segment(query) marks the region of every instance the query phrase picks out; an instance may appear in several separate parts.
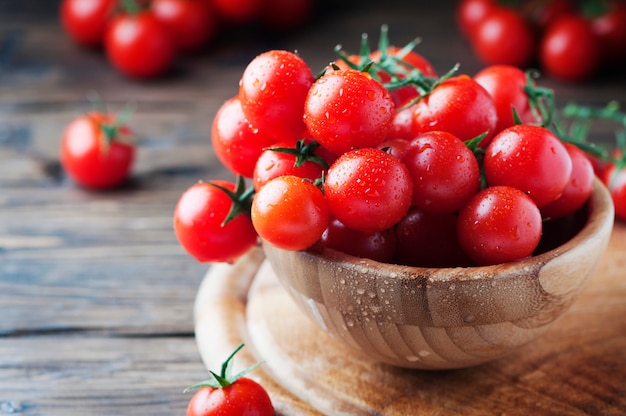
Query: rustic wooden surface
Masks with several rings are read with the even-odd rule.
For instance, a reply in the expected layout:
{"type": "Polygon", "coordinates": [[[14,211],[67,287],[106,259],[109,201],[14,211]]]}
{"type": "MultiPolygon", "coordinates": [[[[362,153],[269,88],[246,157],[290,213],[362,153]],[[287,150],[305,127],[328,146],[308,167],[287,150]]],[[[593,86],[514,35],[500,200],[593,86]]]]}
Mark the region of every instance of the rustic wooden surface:
{"type": "MultiPolygon", "coordinates": [[[[184,189],[199,179],[231,177],[217,162],[209,146],[210,122],[221,102],[236,93],[239,76],[252,56],[273,47],[299,51],[315,71],[333,59],[332,50],[337,42],[356,52],[361,32],[368,32],[375,41],[381,23],[389,24],[393,43],[402,44],[419,35],[425,39],[419,49],[442,72],[459,62],[468,74],[481,68],[453,27],[451,2],[438,2],[425,11],[419,4],[399,6],[406,2],[353,2],[336,10],[330,5],[310,25],[286,37],[259,35],[253,30],[234,33],[199,56],[180,59],[171,74],[157,81],[139,82],[127,79],[112,69],[101,53],[80,49],[67,40],[57,21],[58,0],[0,0],[0,414],[39,415],[129,414],[182,415],[190,396],[181,392],[188,385],[208,376],[194,336],[193,306],[199,286],[209,266],[196,263],[179,248],[171,227],[173,207],[184,189]],[[142,139],[136,166],[129,184],[117,191],[97,193],[78,188],[63,174],[58,162],[58,146],[64,125],[91,107],[86,97],[95,90],[116,111],[130,101],[138,106],[130,123],[142,139]]],[[[593,375],[594,384],[567,364],[568,356],[554,353],[520,381],[523,388],[534,379],[556,374],[551,390],[563,389],[572,397],[571,408],[597,415],[599,409],[583,407],[587,398],[620,392],[623,387],[625,362],[603,360],[598,367],[583,367],[593,375]]],[[[570,99],[599,106],[615,98],[625,106],[626,84],[623,77],[612,75],[585,85],[569,85],[548,80],[543,84],[554,87],[562,103],[570,99]]],[[[606,311],[623,306],[623,290],[596,300],[606,311]]],[[[578,347],[595,357],[594,348],[623,348],[623,338],[607,339],[604,344],[584,344],[578,347]]],[[[476,400],[461,396],[452,409],[443,402],[438,414],[461,413],[476,400]]],[[[527,398],[515,396],[511,409],[527,398]]],[[[610,329],[624,331],[621,319],[610,329]]],[[[613,408],[624,411],[623,400],[613,408]]],[[[607,131],[598,133],[599,138],[609,137],[607,131]]]]}

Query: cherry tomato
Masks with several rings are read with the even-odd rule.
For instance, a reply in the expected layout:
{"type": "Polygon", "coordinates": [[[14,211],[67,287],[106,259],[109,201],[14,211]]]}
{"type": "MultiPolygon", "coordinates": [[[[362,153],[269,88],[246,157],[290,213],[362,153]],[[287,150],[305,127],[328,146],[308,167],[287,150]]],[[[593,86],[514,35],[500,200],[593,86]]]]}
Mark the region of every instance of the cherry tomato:
{"type": "Polygon", "coordinates": [[[337,219],[333,218],[320,238],[320,242],[325,246],[351,255],[356,257],[367,258],[380,262],[391,263],[394,258],[396,246],[396,236],[393,228],[371,233],[366,233],[347,227],[337,219]]]}
{"type": "Polygon", "coordinates": [[[402,160],[407,167],[413,181],[413,193],[412,204],[428,212],[450,213],[458,211],[478,190],[480,186],[480,171],[478,163],[472,152],[464,143],[451,133],[440,131],[424,132],[410,141],[402,160]]]}
{"type": "Polygon", "coordinates": [[[566,188],[558,199],[540,208],[543,217],[553,219],[560,218],[570,214],[579,209],[588,199],[592,191],[594,175],[594,169],[587,155],[580,149],[574,145],[569,143],[563,143],[572,161],[572,171],[566,188]]]}
{"type": "Polygon", "coordinates": [[[479,264],[496,264],[519,260],[530,256],[538,245],[542,234],[542,218],[539,210],[531,198],[519,189],[508,186],[495,186],[484,189],[475,195],[460,212],[457,225],[459,242],[467,255],[479,264]]]}
{"type": "Polygon", "coordinates": [[[70,177],[83,187],[98,189],[112,188],[122,183],[127,177],[131,169],[135,156],[135,148],[131,131],[126,125],[117,125],[116,117],[110,114],[98,112],[91,112],[75,119],[66,127],[62,137],[61,146],[61,164],[70,177]]]}
{"type": "Polygon", "coordinates": [[[397,245],[395,259],[396,263],[410,266],[427,267],[456,267],[469,265],[471,262],[461,247],[457,235],[457,215],[453,213],[434,213],[424,211],[417,207],[413,207],[395,228],[397,237],[397,245]]]}
{"type": "Polygon", "coordinates": [[[556,200],[564,191],[569,181],[572,170],[572,160],[562,142],[551,132],[543,127],[524,124],[520,124],[508,128],[499,133],[487,147],[484,158],[484,171],[488,185],[506,185],[513,186],[527,193],[535,202],[537,206],[541,207],[556,200]]]}
{"type": "Polygon", "coordinates": [[[190,387],[185,391],[195,388],[199,388],[190,401],[188,405],[186,416],[274,416],[275,411],[270,398],[264,387],[255,381],[244,376],[254,369],[256,365],[249,368],[234,376],[230,372],[232,366],[230,362],[243,345],[242,343],[228,358],[222,365],[219,374],[211,372],[214,377],[190,387]]]}
{"type": "Polygon", "coordinates": [[[150,10],[133,13],[121,13],[115,16],[111,21],[106,32],[104,42],[106,54],[112,65],[125,75],[136,78],[150,78],[162,75],[172,66],[175,58],[175,46],[172,38],[168,31],[150,10]]]}
{"type": "Polygon", "coordinates": [[[71,38],[78,44],[89,47],[101,46],[107,23],[113,13],[116,4],[116,0],[63,0],[60,7],[60,18],[64,29],[71,38]]]}
{"type": "Polygon", "coordinates": [[[495,132],[497,117],[494,101],[487,91],[469,76],[465,75],[460,75],[448,79],[441,83],[428,95],[414,105],[414,134],[430,131],[448,131],[463,141],[475,138],[484,133],[488,133],[481,144],[486,145],[495,132]]]}
{"type": "Polygon", "coordinates": [[[211,38],[216,34],[217,27],[217,22],[207,0],[152,0],[150,7],[156,17],[169,32],[175,43],[177,50],[187,53],[197,52],[208,43],[211,38]]]}
{"type": "Polygon", "coordinates": [[[231,263],[257,243],[257,236],[249,216],[245,214],[238,215],[233,219],[225,223],[234,201],[221,187],[232,192],[237,189],[234,183],[220,180],[216,180],[210,183],[200,181],[187,189],[179,199],[174,212],[174,229],[179,242],[186,252],[200,262],[224,262],[231,263]]]}
{"type": "Polygon", "coordinates": [[[312,137],[327,149],[339,155],[351,149],[366,147],[374,147],[385,140],[389,131],[394,111],[394,103],[389,93],[385,87],[367,73],[349,69],[328,72],[313,84],[306,98],[304,112],[304,120],[312,137]]]}
{"type": "Polygon", "coordinates": [[[314,184],[307,180],[293,175],[288,175],[275,178],[267,182],[256,194],[252,205],[251,215],[253,224],[260,237],[274,246],[288,250],[303,250],[317,242],[328,225],[329,219],[329,210],[323,194],[314,184]]]}
{"type": "Polygon", "coordinates": [[[471,42],[474,52],[482,62],[489,65],[498,64],[506,64],[521,67],[525,67],[532,61],[535,50],[535,41],[532,29],[523,16],[514,10],[502,7],[494,7],[488,15],[483,19],[475,30],[471,42]]]}
{"type": "Polygon", "coordinates": [[[539,50],[539,58],[541,66],[548,75],[568,81],[577,82],[590,78],[598,68],[599,62],[599,45],[588,21],[581,16],[573,15],[566,15],[556,20],[547,30],[540,43],[539,50]]]}
{"type": "Polygon", "coordinates": [[[264,0],[210,0],[211,5],[222,20],[239,25],[252,22],[257,19],[261,15],[264,4],[264,0]]]}
{"type": "Polygon", "coordinates": [[[379,149],[363,148],[350,151],[341,155],[330,167],[325,178],[324,191],[332,215],[348,227],[368,233],[385,230],[400,221],[408,210],[412,199],[413,183],[407,167],[396,158],[379,149]]]}
{"type": "Polygon", "coordinates": [[[516,111],[522,123],[533,124],[537,124],[541,121],[537,114],[535,114],[531,108],[528,96],[524,89],[528,82],[526,73],[522,70],[514,66],[508,65],[493,65],[485,68],[480,71],[474,76],[474,80],[482,86],[492,97],[495,105],[497,116],[497,121],[495,129],[496,133],[501,131],[515,124],[513,109],[516,111]]]}
{"type": "Polygon", "coordinates": [[[603,13],[591,19],[591,30],[598,40],[601,51],[601,58],[604,64],[622,64],[626,62],[626,3],[618,1],[609,2],[608,9],[603,13]]]}
{"type": "Polygon", "coordinates": [[[239,97],[246,118],[256,127],[267,132],[277,140],[295,140],[301,138],[306,131],[306,127],[303,121],[303,111],[305,99],[314,80],[313,74],[304,60],[294,53],[283,50],[271,50],[257,56],[247,65],[240,80],[239,97]]]}
{"type": "Polygon", "coordinates": [[[456,10],[456,18],[457,24],[460,29],[462,34],[469,38],[472,37],[476,29],[484,19],[496,5],[496,0],[461,0],[458,4],[456,10]]]}
{"type": "Polygon", "coordinates": [[[615,209],[615,213],[616,217],[626,221],[626,168],[617,165],[612,162],[604,171],[603,175],[601,178],[609,190],[612,197],[615,209]]]}
{"type": "Polygon", "coordinates": [[[323,149],[316,154],[315,151],[319,149],[314,147],[312,151],[306,148],[311,145],[303,140],[296,142],[279,142],[264,150],[258,159],[254,169],[253,182],[254,187],[257,191],[266,183],[275,177],[287,175],[292,175],[307,179],[314,181],[322,178],[323,174],[329,163],[323,155],[323,149]]]}
{"type": "Polygon", "coordinates": [[[223,103],[213,120],[211,138],[213,149],[220,162],[235,174],[250,178],[254,177],[254,171],[257,161],[264,149],[274,144],[275,140],[264,132],[252,125],[245,117],[239,98],[235,96],[223,103]]]}
{"type": "Polygon", "coordinates": [[[408,140],[412,139],[415,135],[413,123],[414,117],[414,106],[407,106],[409,107],[400,108],[394,111],[390,129],[387,136],[390,139],[401,139],[408,140]]]}

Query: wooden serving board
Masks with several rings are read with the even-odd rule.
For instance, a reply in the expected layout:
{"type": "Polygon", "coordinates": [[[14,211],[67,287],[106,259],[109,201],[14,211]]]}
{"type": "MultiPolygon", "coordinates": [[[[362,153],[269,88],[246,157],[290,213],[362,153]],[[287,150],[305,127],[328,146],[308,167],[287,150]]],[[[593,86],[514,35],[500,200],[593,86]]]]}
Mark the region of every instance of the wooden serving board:
{"type": "Polygon", "coordinates": [[[405,370],[377,363],[349,351],[322,331],[299,310],[277,280],[258,247],[232,265],[218,264],[211,267],[200,286],[195,305],[196,337],[202,359],[206,367],[215,371],[235,347],[243,342],[247,346],[235,357],[235,372],[260,360],[264,363],[249,375],[264,385],[270,394],[278,415],[450,415],[626,415],[626,224],[618,222],[614,228],[609,247],[596,273],[580,297],[544,336],[522,350],[504,358],[481,366],[459,370],[437,371],[405,370]]]}

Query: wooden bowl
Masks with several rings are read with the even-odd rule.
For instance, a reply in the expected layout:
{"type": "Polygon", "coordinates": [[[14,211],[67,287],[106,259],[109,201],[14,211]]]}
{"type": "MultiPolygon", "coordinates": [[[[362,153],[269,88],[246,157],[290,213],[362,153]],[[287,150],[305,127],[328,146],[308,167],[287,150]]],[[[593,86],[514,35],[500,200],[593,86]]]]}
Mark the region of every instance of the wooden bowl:
{"type": "Polygon", "coordinates": [[[547,330],[551,323],[567,310],[592,274],[607,246],[613,226],[614,212],[612,201],[605,187],[596,179],[592,196],[586,205],[572,217],[562,221],[554,229],[544,230],[544,246],[538,254],[520,261],[489,266],[448,268],[422,268],[380,263],[372,260],[353,257],[334,250],[321,248],[295,252],[282,250],[264,242],[264,251],[278,278],[299,307],[331,337],[377,361],[407,368],[430,369],[447,369],[474,366],[500,357],[528,343],[547,330]]]}

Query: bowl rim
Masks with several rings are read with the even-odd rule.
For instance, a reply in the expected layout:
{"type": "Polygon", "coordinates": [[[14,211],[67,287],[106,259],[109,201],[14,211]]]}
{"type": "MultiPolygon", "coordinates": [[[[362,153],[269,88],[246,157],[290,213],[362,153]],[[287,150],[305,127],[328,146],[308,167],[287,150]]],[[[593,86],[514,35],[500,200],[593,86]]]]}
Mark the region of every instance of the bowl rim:
{"type": "MultiPolygon", "coordinates": [[[[423,275],[436,270],[438,275],[459,275],[466,271],[488,275],[492,275],[496,270],[500,270],[504,267],[509,268],[533,268],[567,252],[572,250],[586,240],[605,228],[612,228],[614,217],[614,207],[611,195],[602,181],[596,176],[593,181],[591,194],[585,204],[579,208],[578,213],[582,210],[587,210],[585,222],[575,235],[563,243],[546,251],[511,262],[486,265],[459,266],[445,267],[411,266],[392,263],[383,263],[372,259],[357,257],[328,247],[324,247],[318,244],[299,252],[304,255],[340,263],[343,267],[373,267],[400,274],[423,275]]],[[[272,244],[264,242],[264,246],[272,244]]]]}

